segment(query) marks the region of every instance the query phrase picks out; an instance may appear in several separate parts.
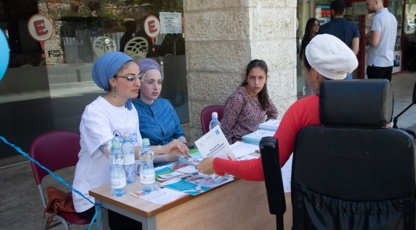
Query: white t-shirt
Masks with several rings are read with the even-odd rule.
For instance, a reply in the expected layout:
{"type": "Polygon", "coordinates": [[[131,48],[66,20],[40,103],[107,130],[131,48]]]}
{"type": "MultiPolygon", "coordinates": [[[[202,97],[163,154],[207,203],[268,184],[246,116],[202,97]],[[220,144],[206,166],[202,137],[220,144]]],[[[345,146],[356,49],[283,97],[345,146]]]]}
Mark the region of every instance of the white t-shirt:
{"type": "MultiPolygon", "coordinates": [[[[142,139],[139,130],[139,123],[138,114],[134,106],[130,111],[125,107],[116,107],[112,105],[106,100],[100,96],[86,107],[82,115],[80,126],[80,143],[81,149],[78,155],[79,159],[76,167],[73,185],[74,188],[79,191],[87,198],[94,202],[94,198],[88,195],[90,189],[102,186],[110,183],[110,176],[109,169],[110,161],[99,149],[100,146],[112,140],[114,136],[121,137],[126,132],[132,133],[131,140],[133,146],[142,146],[142,139]]],[[[72,192],[75,210],[79,213],[87,210],[94,205],[77,193],[72,192]]]]}
{"type": "Polygon", "coordinates": [[[397,20],[394,15],[389,12],[386,8],[382,8],[376,12],[372,20],[371,31],[381,31],[379,43],[376,47],[370,45],[368,50],[367,63],[368,66],[387,67],[393,66],[394,54],[394,49],[396,41],[397,29],[397,20]]]}

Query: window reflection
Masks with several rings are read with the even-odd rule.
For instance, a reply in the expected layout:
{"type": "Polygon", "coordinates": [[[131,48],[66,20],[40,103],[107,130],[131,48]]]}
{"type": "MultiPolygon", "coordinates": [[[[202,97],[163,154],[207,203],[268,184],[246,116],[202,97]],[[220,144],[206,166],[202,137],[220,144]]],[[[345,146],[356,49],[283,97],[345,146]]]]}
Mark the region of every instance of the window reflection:
{"type": "MultiPolygon", "coordinates": [[[[11,52],[9,67],[0,84],[0,125],[4,134],[14,143],[25,151],[29,149],[30,141],[43,132],[56,129],[62,129],[78,132],[80,118],[85,106],[103,93],[93,82],[91,78],[92,63],[100,56],[111,51],[124,51],[135,59],[150,57],[162,63],[165,79],[163,83],[162,97],[170,100],[183,124],[189,123],[188,101],[185,60],[185,41],[181,33],[161,33],[152,40],[143,30],[144,22],[147,16],[153,15],[159,18],[160,12],[176,12],[183,15],[183,0],[128,0],[120,1],[98,0],[40,0],[36,1],[14,0],[12,1],[0,1],[5,4],[0,6],[0,13],[7,21],[0,21],[1,30],[8,32],[8,40],[11,52]],[[52,20],[54,29],[53,37],[45,42],[43,49],[39,42],[33,39],[27,30],[27,22],[33,14],[43,14],[52,20]]],[[[19,154],[0,143],[0,152],[4,153],[0,158],[19,154]]]]}

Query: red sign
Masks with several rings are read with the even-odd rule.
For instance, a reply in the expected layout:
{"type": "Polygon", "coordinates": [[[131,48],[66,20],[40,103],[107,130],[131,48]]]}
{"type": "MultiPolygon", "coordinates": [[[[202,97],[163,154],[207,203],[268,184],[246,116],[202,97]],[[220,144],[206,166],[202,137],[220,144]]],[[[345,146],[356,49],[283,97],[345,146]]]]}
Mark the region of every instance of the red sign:
{"type": "MultiPolygon", "coordinates": [[[[51,20],[46,16],[39,14],[34,14],[29,20],[27,26],[30,35],[36,40],[40,42],[43,51],[44,51],[44,47],[45,41],[51,38],[54,32],[54,28],[51,20]]],[[[46,56],[43,52],[42,57],[46,56]]]]}
{"type": "Polygon", "coordinates": [[[150,15],[147,17],[146,18],[144,24],[144,28],[147,35],[152,38],[156,37],[160,32],[161,27],[159,19],[156,16],[150,15]]]}
{"type": "Polygon", "coordinates": [[[40,41],[45,41],[51,38],[52,35],[54,31],[54,28],[51,20],[47,17],[43,15],[39,14],[34,14],[29,20],[27,25],[29,33],[35,40],[40,41]]]}

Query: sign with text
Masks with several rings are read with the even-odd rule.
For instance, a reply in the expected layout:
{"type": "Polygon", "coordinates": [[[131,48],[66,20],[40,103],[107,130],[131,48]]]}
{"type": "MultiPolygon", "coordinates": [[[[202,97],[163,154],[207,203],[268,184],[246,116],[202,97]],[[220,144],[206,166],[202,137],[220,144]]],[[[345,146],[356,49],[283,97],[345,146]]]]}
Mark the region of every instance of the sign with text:
{"type": "Polygon", "coordinates": [[[160,12],[161,33],[162,34],[181,34],[182,32],[182,20],[181,13],[164,12],[160,12]]]}

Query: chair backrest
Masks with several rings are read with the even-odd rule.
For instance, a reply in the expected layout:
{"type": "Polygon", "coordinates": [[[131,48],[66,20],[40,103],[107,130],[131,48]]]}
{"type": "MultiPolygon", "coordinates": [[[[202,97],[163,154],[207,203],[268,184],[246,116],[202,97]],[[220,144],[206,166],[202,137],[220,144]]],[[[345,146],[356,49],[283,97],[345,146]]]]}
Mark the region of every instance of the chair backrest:
{"type": "Polygon", "coordinates": [[[415,149],[414,138],[405,131],[385,127],[391,120],[393,105],[393,98],[390,82],[386,80],[352,80],[350,81],[325,81],[320,90],[320,112],[321,126],[309,126],[301,130],[297,135],[293,157],[292,178],[293,229],[415,229],[415,149]]]}
{"type": "MultiPolygon", "coordinates": [[[[78,154],[80,150],[80,135],[69,131],[58,130],[60,131],[52,131],[42,134],[36,138],[32,143],[30,149],[30,156],[44,166],[50,170],[53,171],[76,165],[78,160],[78,154]]],[[[31,165],[36,184],[38,185],[42,183],[43,178],[48,174],[48,172],[33,162],[31,162],[31,165]]]]}
{"type": "MultiPolygon", "coordinates": [[[[72,166],[76,166],[78,159],[78,154],[80,150],[80,135],[69,131],[57,130],[59,131],[52,131],[39,135],[32,143],[30,149],[30,156],[52,172],[72,166]]],[[[91,220],[82,216],[75,212],[59,212],[55,215],[50,215],[54,210],[48,210],[45,217],[43,230],[50,223],[51,219],[57,219],[64,225],[65,229],[69,229],[69,223],[80,225],[89,224],[91,220]]],[[[42,181],[48,172],[33,162],[31,162],[32,171],[39,191],[44,208],[46,208],[46,199],[45,192],[47,190],[42,188],[42,181]]],[[[71,195],[70,191],[67,195],[71,195]]]]}
{"type": "Polygon", "coordinates": [[[93,42],[93,50],[97,58],[105,54],[111,52],[116,51],[118,50],[116,42],[112,38],[103,36],[102,36],[95,38],[93,42]]]}
{"type": "Polygon", "coordinates": [[[131,39],[127,42],[124,48],[124,52],[135,60],[138,60],[146,57],[148,51],[148,47],[149,47],[147,40],[143,37],[139,36],[131,39]]]}
{"type": "Polygon", "coordinates": [[[283,216],[286,210],[285,196],[284,191],[282,175],[280,165],[278,145],[278,140],[274,137],[263,137],[260,142],[259,148],[261,153],[261,157],[265,182],[267,196],[269,208],[269,213],[276,215],[276,223],[277,229],[284,230],[283,216]]]}
{"type": "Polygon", "coordinates": [[[217,112],[219,121],[221,121],[222,117],[223,117],[223,113],[225,106],[221,105],[209,105],[202,110],[200,116],[201,125],[203,133],[204,134],[208,132],[209,130],[209,124],[211,120],[212,112],[217,112]]]}

